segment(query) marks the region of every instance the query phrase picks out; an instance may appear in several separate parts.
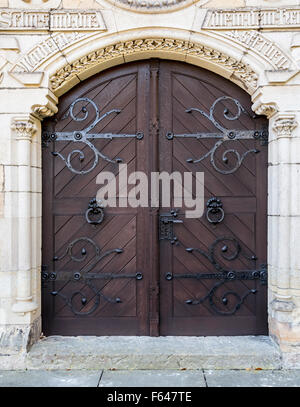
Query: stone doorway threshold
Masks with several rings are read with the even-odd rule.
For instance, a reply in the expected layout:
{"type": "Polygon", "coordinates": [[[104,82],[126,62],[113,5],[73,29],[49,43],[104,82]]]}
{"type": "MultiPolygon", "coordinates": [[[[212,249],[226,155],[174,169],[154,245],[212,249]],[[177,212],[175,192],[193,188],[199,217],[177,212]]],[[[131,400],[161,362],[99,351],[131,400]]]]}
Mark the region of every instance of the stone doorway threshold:
{"type": "Polygon", "coordinates": [[[37,342],[26,355],[25,364],[27,369],[79,369],[128,370],[164,370],[231,369],[281,369],[281,355],[278,347],[270,337],[266,336],[209,337],[96,337],[83,336],[75,337],[50,336],[37,342]]]}

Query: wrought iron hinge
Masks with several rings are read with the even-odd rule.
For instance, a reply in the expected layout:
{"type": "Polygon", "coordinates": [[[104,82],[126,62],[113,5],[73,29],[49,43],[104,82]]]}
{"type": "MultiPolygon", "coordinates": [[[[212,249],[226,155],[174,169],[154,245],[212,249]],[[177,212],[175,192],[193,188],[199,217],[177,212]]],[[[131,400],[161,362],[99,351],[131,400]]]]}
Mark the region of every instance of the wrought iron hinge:
{"type": "Polygon", "coordinates": [[[61,141],[79,143],[79,147],[71,151],[66,158],[60,152],[54,151],[52,153],[54,157],[59,157],[63,160],[65,164],[73,173],[83,175],[89,173],[98,165],[99,158],[108,162],[117,164],[123,161],[120,157],[112,158],[108,157],[93,144],[93,141],[99,139],[111,140],[115,139],[134,138],[137,140],[142,140],[144,136],[143,132],[139,131],[134,134],[118,133],[103,133],[93,132],[98,123],[105,119],[108,115],[117,115],[121,113],[121,109],[113,109],[101,115],[99,108],[90,98],[81,97],[72,102],[67,113],[61,120],[65,119],[70,116],[73,121],[78,122],[87,122],[85,129],[80,129],[73,131],[67,131],[61,132],[53,131],[49,132],[45,131],[42,135],[43,146],[46,147],[49,142],[56,142],[61,141]],[[84,150],[86,145],[91,150],[94,155],[94,159],[89,168],[82,168],[87,161],[84,150]],[[94,110],[95,116],[94,121],[90,124],[89,119],[92,110],[94,110]],[[73,167],[73,160],[77,156],[78,160],[78,168],[73,167]]]}
{"type": "Polygon", "coordinates": [[[268,129],[264,127],[258,130],[256,129],[245,130],[225,127],[215,118],[216,106],[228,105],[223,111],[223,116],[228,122],[233,122],[238,120],[242,113],[249,116],[249,114],[244,108],[238,100],[228,96],[222,96],[217,98],[210,108],[209,113],[197,108],[188,108],[185,112],[189,114],[199,114],[213,124],[217,131],[210,132],[204,132],[175,134],[169,130],[166,134],[166,139],[171,140],[176,138],[183,139],[212,140],[216,140],[214,146],[207,152],[199,158],[187,158],[186,162],[193,164],[197,164],[209,157],[211,164],[216,171],[224,175],[231,174],[238,170],[247,156],[251,153],[256,154],[260,152],[257,148],[253,148],[241,153],[231,145],[229,148],[222,152],[222,160],[224,165],[220,167],[216,158],[216,154],[221,146],[225,146],[228,141],[251,140],[259,140],[261,145],[268,145],[268,129]]]}

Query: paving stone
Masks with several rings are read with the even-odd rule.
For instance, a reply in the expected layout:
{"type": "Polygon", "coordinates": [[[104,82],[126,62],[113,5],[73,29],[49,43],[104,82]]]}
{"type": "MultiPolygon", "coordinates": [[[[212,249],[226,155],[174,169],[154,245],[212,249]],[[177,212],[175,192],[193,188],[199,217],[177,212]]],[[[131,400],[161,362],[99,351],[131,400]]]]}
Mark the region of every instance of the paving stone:
{"type": "Polygon", "coordinates": [[[27,355],[26,369],[76,369],[107,370],[111,369],[122,370],[163,370],[186,369],[190,370],[209,369],[243,369],[250,368],[281,369],[281,358],[277,345],[267,336],[217,337],[76,337],[69,337],[51,336],[36,343],[27,355]]]}
{"type": "Polygon", "coordinates": [[[101,371],[83,371],[47,370],[28,370],[24,371],[0,371],[0,387],[97,387],[102,373],[101,371]]]}
{"type": "Polygon", "coordinates": [[[264,370],[252,371],[226,370],[222,371],[212,370],[205,370],[204,373],[208,388],[209,387],[300,387],[300,370],[288,370],[270,371],[264,370]]]}
{"type": "Polygon", "coordinates": [[[137,370],[133,371],[104,371],[100,382],[99,387],[205,387],[205,382],[203,372],[195,370],[191,371],[153,370],[148,371],[142,370],[137,370]]]}

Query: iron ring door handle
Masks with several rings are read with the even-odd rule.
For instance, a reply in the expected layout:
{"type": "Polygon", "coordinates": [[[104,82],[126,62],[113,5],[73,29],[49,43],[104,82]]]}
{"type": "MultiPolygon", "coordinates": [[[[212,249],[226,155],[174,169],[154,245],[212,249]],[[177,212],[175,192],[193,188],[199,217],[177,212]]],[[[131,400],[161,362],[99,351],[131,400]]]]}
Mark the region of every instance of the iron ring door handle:
{"type": "Polygon", "coordinates": [[[224,219],[225,215],[225,213],[223,209],[223,205],[220,199],[214,197],[208,200],[206,205],[208,209],[207,210],[206,217],[209,222],[213,224],[221,223],[224,219]],[[213,217],[210,215],[214,215],[213,217]]]}
{"type": "Polygon", "coordinates": [[[101,207],[95,197],[90,201],[87,211],[85,212],[85,216],[86,220],[89,224],[96,225],[100,224],[103,222],[104,218],[104,212],[102,207],[101,207]],[[92,219],[91,220],[90,215],[95,215],[99,217],[96,219],[92,219]]]}

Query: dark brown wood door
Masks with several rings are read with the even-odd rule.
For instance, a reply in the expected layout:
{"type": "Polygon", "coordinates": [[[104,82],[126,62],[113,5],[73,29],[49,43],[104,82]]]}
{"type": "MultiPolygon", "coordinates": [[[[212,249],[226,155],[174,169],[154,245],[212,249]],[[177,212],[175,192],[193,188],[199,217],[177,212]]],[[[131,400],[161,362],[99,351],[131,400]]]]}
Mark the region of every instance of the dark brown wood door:
{"type": "Polygon", "coordinates": [[[265,271],[266,255],[266,199],[267,149],[260,131],[254,135],[253,129],[261,130],[266,124],[265,119],[252,117],[250,97],[237,86],[214,74],[186,64],[154,60],[125,65],[101,73],[77,86],[60,100],[58,114],[43,124],[43,261],[42,280],[43,330],[46,335],[230,335],[263,334],[267,332],[265,271]],[[151,207],[150,194],[148,207],[130,207],[125,204],[124,191],[118,189],[120,162],[127,164],[128,172],[141,171],[150,176],[151,172],[204,172],[205,204],[210,198],[212,207],[208,207],[201,218],[189,219],[184,216],[185,207],[175,208],[173,202],[167,207],[151,207]],[[97,177],[105,172],[115,173],[117,182],[116,207],[101,208],[93,201],[99,188],[97,177]],[[183,223],[164,222],[167,226],[162,234],[162,220],[166,215],[183,223]],[[170,213],[174,209],[179,210],[176,218],[170,213]]]}
{"type": "MultiPolygon", "coordinates": [[[[163,63],[160,72],[160,106],[164,107],[161,111],[160,160],[160,171],[187,173],[204,172],[204,215],[197,219],[184,217],[185,208],[178,208],[177,220],[183,221],[172,226],[176,240],[161,240],[160,247],[161,290],[160,305],[160,335],[236,335],[263,334],[267,333],[266,300],[266,261],[267,149],[264,133],[255,133],[256,140],[252,130],[248,135],[247,130],[262,129],[267,125],[265,118],[256,118],[251,110],[250,97],[237,86],[210,72],[181,64],[163,63]]],[[[163,208],[164,214],[169,208],[163,208]]]]}
{"type": "MultiPolygon", "coordinates": [[[[43,298],[44,334],[81,335],[149,335],[148,321],[149,307],[146,295],[148,291],[150,259],[145,253],[149,238],[145,232],[150,229],[148,208],[110,207],[93,211],[91,200],[95,198],[99,187],[97,180],[98,174],[105,171],[114,173],[119,183],[119,160],[128,164],[128,173],[135,171],[149,172],[149,145],[148,118],[149,70],[147,64],[133,64],[98,75],[76,87],[60,100],[58,115],[44,124],[43,173],[43,298]],[[105,138],[86,138],[84,130],[105,115],[87,134],[103,134],[132,135],[131,137],[105,138]],[[134,136],[140,131],[145,132],[142,140],[134,136]],[[67,139],[69,131],[71,142],[67,139]],[[55,141],[51,141],[53,133],[55,141]]],[[[122,191],[118,191],[117,196],[122,201],[122,191]]]]}

